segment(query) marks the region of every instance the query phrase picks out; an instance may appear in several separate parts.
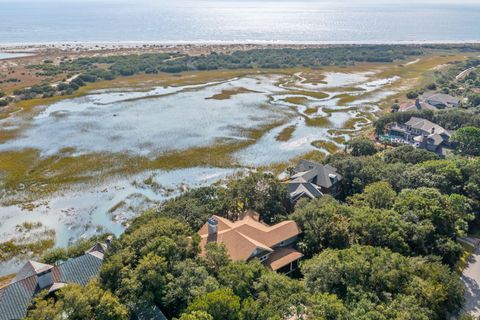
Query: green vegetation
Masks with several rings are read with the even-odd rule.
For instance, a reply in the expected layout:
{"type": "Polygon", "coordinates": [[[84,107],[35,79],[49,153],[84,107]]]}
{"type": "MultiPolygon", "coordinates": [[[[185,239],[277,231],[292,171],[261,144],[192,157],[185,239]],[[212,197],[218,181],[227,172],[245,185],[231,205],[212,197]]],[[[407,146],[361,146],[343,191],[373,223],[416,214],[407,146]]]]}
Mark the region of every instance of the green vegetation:
{"type": "Polygon", "coordinates": [[[463,249],[462,253],[454,268],[457,273],[461,274],[463,270],[467,267],[471,254],[475,251],[475,247],[469,244],[464,242],[460,242],[461,245],[463,249]]]}
{"type": "Polygon", "coordinates": [[[424,258],[409,258],[382,248],[377,248],[366,246],[354,246],[345,250],[338,250],[328,249],[302,265],[306,286],[311,293],[322,292],[333,294],[346,303],[347,307],[350,311],[352,319],[445,319],[450,314],[454,313],[461,307],[463,298],[463,288],[456,274],[451,272],[447,267],[437,262],[431,262],[424,258]],[[435,286],[438,290],[430,291],[435,286]]]}
{"type": "Polygon", "coordinates": [[[110,291],[102,289],[96,281],[91,281],[84,287],[77,285],[69,285],[59,292],[56,299],[50,297],[46,294],[38,296],[34,302],[34,308],[30,310],[25,320],[50,319],[73,319],[78,320],[82,319],[109,320],[128,320],[128,311],[110,291]]]}
{"type": "Polygon", "coordinates": [[[440,158],[436,154],[423,149],[419,149],[414,147],[410,145],[406,145],[388,150],[384,154],[384,158],[385,162],[390,163],[406,163],[415,164],[432,160],[437,160],[440,158]]]}
{"type": "Polygon", "coordinates": [[[388,183],[379,182],[366,187],[364,193],[354,195],[346,200],[352,205],[341,204],[327,197],[311,202],[298,204],[293,217],[304,232],[304,237],[300,245],[304,252],[309,256],[327,248],[344,248],[356,244],[382,246],[407,256],[426,255],[436,255],[442,258],[443,262],[451,266],[457,262],[462,252],[461,246],[456,243],[457,236],[462,236],[466,233],[469,221],[473,220],[469,203],[466,197],[454,194],[446,196],[431,188],[405,189],[397,195],[388,183]]]}
{"type": "Polygon", "coordinates": [[[286,185],[280,182],[271,174],[259,173],[253,173],[244,177],[241,175],[228,181],[226,188],[222,186],[215,186],[200,188],[189,191],[178,197],[167,201],[163,204],[158,212],[151,212],[138,218],[138,221],[145,219],[145,221],[151,218],[151,215],[158,215],[166,217],[179,219],[194,230],[198,230],[212,214],[233,218],[235,213],[239,213],[249,209],[253,209],[260,213],[262,220],[268,223],[272,223],[283,220],[288,215],[284,205],[286,190],[286,185]]]}
{"type": "Polygon", "coordinates": [[[369,156],[374,154],[378,151],[375,145],[371,140],[364,138],[357,138],[347,142],[347,148],[353,156],[369,156]]]}
{"type": "Polygon", "coordinates": [[[452,138],[452,142],[457,144],[457,149],[456,147],[455,152],[460,154],[472,156],[480,156],[480,127],[468,126],[470,127],[463,127],[459,129],[453,134],[452,138]]]}
{"type": "Polygon", "coordinates": [[[462,62],[458,61],[453,63],[450,67],[442,70],[436,70],[433,75],[434,82],[427,84],[421,89],[407,92],[406,97],[409,99],[415,99],[424,93],[430,91],[435,91],[453,95],[460,98],[461,107],[468,108],[473,108],[480,105],[480,94],[478,90],[480,87],[480,78],[478,69],[480,68],[480,60],[476,58],[462,62]]]}
{"type": "Polygon", "coordinates": [[[53,264],[83,255],[84,253],[94,245],[99,242],[105,242],[105,240],[110,234],[103,234],[101,235],[94,236],[88,239],[81,239],[66,248],[59,247],[48,250],[42,254],[40,261],[47,264],[53,264]]]}

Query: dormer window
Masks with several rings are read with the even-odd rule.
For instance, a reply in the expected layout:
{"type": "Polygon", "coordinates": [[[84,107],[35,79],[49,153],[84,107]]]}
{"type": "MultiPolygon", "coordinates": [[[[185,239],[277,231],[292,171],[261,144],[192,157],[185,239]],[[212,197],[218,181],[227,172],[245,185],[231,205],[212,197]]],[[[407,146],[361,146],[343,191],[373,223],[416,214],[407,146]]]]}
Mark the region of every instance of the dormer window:
{"type": "Polygon", "coordinates": [[[258,259],[262,262],[268,259],[268,255],[265,255],[261,257],[258,259]]]}
{"type": "Polygon", "coordinates": [[[38,275],[38,284],[40,289],[43,289],[52,285],[53,283],[52,273],[51,270],[48,270],[39,274],[38,275]]]}

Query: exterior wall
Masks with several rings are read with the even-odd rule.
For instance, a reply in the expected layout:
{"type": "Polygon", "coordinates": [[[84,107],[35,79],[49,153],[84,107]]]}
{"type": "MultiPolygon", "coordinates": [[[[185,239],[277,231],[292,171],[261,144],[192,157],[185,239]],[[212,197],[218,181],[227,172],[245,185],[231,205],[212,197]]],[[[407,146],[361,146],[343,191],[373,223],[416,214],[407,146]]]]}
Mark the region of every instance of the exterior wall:
{"type": "Polygon", "coordinates": [[[47,287],[53,284],[53,280],[52,273],[50,270],[38,275],[38,284],[40,289],[46,288],[47,287]]]}
{"type": "Polygon", "coordinates": [[[282,244],[282,242],[278,243],[273,246],[272,245],[272,249],[283,247],[289,246],[290,245],[296,242],[298,237],[296,236],[289,239],[284,240],[282,244]]]}

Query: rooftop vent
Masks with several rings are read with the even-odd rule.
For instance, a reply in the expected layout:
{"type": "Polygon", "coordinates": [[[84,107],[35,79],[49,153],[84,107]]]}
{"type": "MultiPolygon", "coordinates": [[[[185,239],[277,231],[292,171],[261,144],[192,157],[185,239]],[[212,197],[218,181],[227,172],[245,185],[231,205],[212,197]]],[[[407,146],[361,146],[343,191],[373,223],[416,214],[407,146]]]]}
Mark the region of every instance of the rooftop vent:
{"type": "Polygon", "coordinates": [[[207,222],[208,226],[208,242],[215,241],[216,241],[217,236],[218,232],[218,222],[214,217],[210,217],[207,222]]]}

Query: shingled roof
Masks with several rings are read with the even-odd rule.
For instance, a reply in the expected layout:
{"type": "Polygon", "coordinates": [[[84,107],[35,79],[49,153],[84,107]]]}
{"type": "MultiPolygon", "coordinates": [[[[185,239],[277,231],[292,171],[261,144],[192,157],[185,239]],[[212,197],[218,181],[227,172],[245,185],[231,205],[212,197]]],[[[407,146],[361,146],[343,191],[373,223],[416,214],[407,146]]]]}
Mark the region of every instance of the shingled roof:
{"type": "Polygon", "coordinates": [[[292,178],[291,183],[300,182],[312,182],[318,186],[325,188],[329,188],[333,186],[334,182],[331,178],[332,176],[336,176],[337,181],[341,180],[344,177],[337,173],[337,169],[329,165],[324,165],[309,161],[305,160],[300,160],[295,169],[296,174],[292,178]]]}
{"type": "Polygon", "coordinates": [[[95,246],[82,256],[70,259],[58,265],[50,265],[32,261],[28,261],[17,274],[10,284],[0,289],[0,320],[6,320],[21,319],[26,316],[28,307],[35,295],[44,289],[52,292],[60,288],[69,283],[74,283],[84,285],[91,279],[98,275],[103,261],[103,253],[106,247],[102,245],[100,246],[95,246]],[[48,275],[48,279],[51,283],[46,287],[42,283],[41,275],[48,275]],[[96,251],[101,249],[103,252],[96,251]],[[44,287],[42,289],[41,283],[44,287]]]}
{"type": "Polygon", "coordinates": [[[432,104],[440,104],[446,106],[456,106],[458,105],[460,100],[459,99],[448,94],[440,93],[427,93],[423,95],[423,99],[427,101],[428,103],[432,104]]]}
{"type": "MultiPolygon", "coordinates": [[[[283,241],[290,239],[300,234],[300,230],[295,222],[290,220],[271,226],[261,223],[248,214],[243,219],[233,222],[218,216],[211,217],[218,222],[217,234],[214,241],[224,244],[232,260],[247,260],[255,255],[255,252],[270,252],[274,251],[273,246],[277,245],[283,241]]],[[[210,240],[208,232],[208,222],[198,232],[201,238],[200,246],[203,249],[210,240]]]]}
{"type": "Polygon", "coordinates": [[[289,195],[290,200],[294,203],[299,199],[305,196],[311,199],[314,199],[323,196],[323,192],[329,192],[334,185],[344,179],[341,175],[337,173],[337,169],[329,165],[324,165],[301,159],[295,168],[295,173],[288,182],[287,190],[289,195]]]}
{"type": "Polygon", "coordinates": [[[413,128],[427,132],[431,134],[445,134],[449,136],[450,136],[450,133],[442,127],[428,120],[421,118],[415,117],[411,117],[410,120],[404,124],[413,128]]]}

